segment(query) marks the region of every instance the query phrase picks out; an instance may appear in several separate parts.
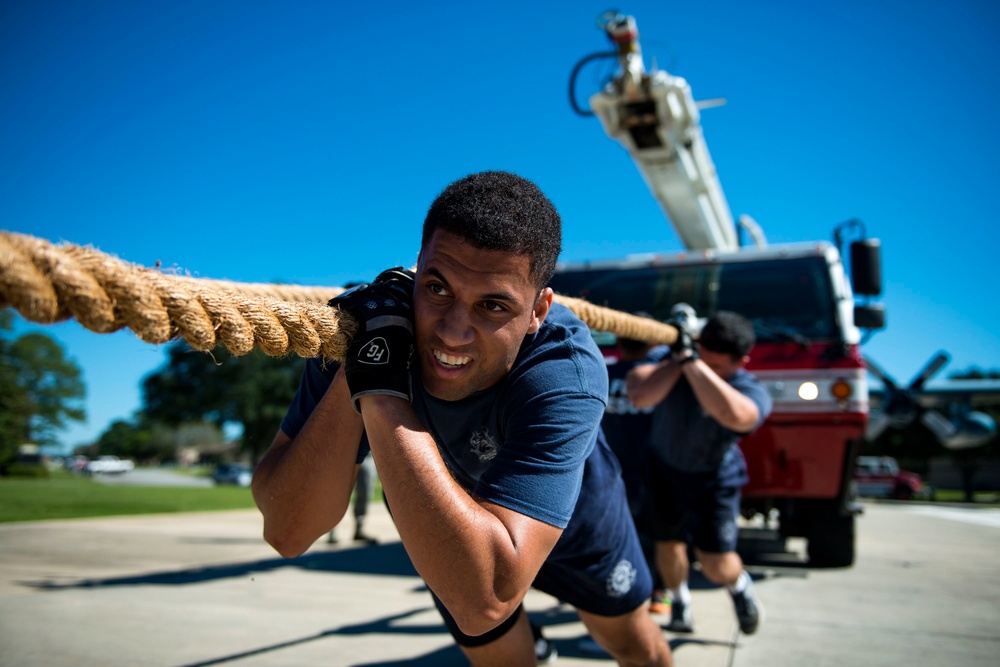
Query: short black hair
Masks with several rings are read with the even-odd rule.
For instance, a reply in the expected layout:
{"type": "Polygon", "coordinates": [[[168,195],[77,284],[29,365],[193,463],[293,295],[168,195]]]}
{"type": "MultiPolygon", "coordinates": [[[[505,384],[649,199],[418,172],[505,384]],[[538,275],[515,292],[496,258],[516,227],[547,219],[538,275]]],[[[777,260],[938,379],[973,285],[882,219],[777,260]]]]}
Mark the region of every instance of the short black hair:
{"type": "Polygon", "coordinates": [[[729,354],[733,359],[738,361],[748,354],[753,347],[756,341],[753,325],[750,321],[735,312],[727,311],[719,311],[708,319],[699,336],[698,341],[703,347],[711,351],[729,354]]]}
{"type": "Polygon", "coordinates": [[[534,183],[522,177],[504,171],[485,171],[467,176],[449,185],[431,204],[424,221],[421,245],[422,250],[438,229],[457,235],[476,248],[516,253],[529,257],[531,277],[540,290],[547,285],[554,271],[561,248],[561,219],[553,204],[534,183]]]}

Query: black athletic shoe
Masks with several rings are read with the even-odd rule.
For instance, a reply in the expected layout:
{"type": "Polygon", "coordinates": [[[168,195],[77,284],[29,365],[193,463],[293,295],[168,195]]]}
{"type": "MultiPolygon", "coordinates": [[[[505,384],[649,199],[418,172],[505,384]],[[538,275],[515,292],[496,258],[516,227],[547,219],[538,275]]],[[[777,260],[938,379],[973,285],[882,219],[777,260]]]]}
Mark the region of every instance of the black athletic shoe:
{"type": "Polygon", "coordinates": [[[541,627],[537,626],[532,623],[531,627],[535,642],[534,646],[535,650],[536,660],[538,665],[545,665],[554,663],[558,654],[553,644],[543,636],[541,627]]]}
{"type": "Polygon", "coordinates": [[[749,635],[756,632],[761,622],[763,615],[763,607],[755,595],[752,582],[748,580],[747,584],[743,591],[739,593],[730,593],[733,601],[740,628],[743,633],[749,635]]]}
{"type": "Polygon", "coordinates": [[[671,612],[671,619],[669,625],[665,626],[668,631],[678,633],[693,633],[693,617],[690,603],[684,603],[679,600],[673,599],[670,606],[671,612]]]}
{"type": "Polygon", "coordinates": [[[355,542],[363,542],[369,545],[375,545],[379,543],[378,539],[371,536],[365,533],[360,529],[355,532],[354,539],[355,542]]]}

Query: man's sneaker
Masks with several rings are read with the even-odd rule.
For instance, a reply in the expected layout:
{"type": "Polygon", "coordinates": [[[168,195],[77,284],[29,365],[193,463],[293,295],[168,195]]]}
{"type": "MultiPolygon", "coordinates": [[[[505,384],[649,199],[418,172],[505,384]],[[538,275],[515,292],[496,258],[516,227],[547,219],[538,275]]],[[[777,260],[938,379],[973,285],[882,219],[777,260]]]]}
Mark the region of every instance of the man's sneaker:
{"type": "Polygon", "coordinates": [[[671,601],[671,622],[666,626],[666,630],[677,633],[689,633],[693,632],[692,612],[690,603],[685,603],[675,599],[671,601]]]}
{"type": "Polygon", "coordinates": [[[764,611],[763,606],[755,596],[752,582],[748,580],[747,584],[743,591],[739,593],[730,593],[732,597],[740,628],[743,633],[749,635],[755,633],[761,622],[764,611]]]}
{"type": "Polygon", "coordinates": [[[379,543],[378,539],[369,535],[365,533],[359,527],[354,534],[354,542],[363,542],[369,545],[375,545],[379,543]]]}
{"type": "Polygon", "coordinates": [[[534,646],[535,648],[536,661],[538,665],[544,665],[554,663],[558,655],[554,645],[548,639],[543,636],[541,628],[532,623],[531,627],[535,642],[534,646]]]}
{"type": "Polygon", "coordinates": [[[669,600],[667,600],[664,591],[655,589],[650,601],[649,610],[650,614],[666,614],[670,612],[671,606],[669,600]]]}

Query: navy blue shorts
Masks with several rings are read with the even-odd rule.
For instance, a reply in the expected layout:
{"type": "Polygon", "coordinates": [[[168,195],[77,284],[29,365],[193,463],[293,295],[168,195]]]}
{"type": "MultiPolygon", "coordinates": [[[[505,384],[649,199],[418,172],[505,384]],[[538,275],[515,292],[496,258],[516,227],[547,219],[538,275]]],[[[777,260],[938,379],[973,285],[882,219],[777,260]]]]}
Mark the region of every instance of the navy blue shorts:
{"type": "Polygon", "coordinates": [[[652,592],[653,583],[630,510],[618,462],[608,447],[599,441],[595,455],[588,457],[584,479],[575,511],[563,534],[536,577],[534,587],[586,612],[604,616],[615,616],[630,612],[646,602],[652,592]],[[600,498],[601,502],[592,502],[594,498],[600,498]]]}
{"type": "Polygon", "coordinates": [[[679,471],[651,457],[651,479],[656,481],[650,485],[650,500],[648,504],[650,533],[655,541],[681,541],[691,544],[708,553],[723,553],[735,551],[738,537],[738,527],[736,521],[739,514],[741,497],[740,486],[719,483],[717,472],[691,473],[679,471]]]}

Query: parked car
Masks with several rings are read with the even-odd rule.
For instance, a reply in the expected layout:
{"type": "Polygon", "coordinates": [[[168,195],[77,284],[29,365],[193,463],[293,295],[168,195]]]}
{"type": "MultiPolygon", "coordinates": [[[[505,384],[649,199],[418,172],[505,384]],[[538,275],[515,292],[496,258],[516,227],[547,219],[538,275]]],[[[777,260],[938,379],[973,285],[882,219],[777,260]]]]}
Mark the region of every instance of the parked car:
{"type": "Polygon", "coordinates": [[[857,493],[861,497],[886,498],[908,500],[926,494],[927,490],[919,474],[909,471],[901,470],[895,458],[887,456],[858,456],[854,477],[857,493]]]}
{"type": "Polygon", "coordinates": [[[117,456],[111,455],[103,455],[86,463],[84,470],[89,474],[122,474],[133,470],[135,466],[131,460],[125,459],[121,459],[117,456]]]}
{"type": "Polygon", "coordinates": [[[81,455],[74,455],[76,456],[69,457],[64,460],[64,465],[67,470],[77,473],[84,472],[89,461],[88,457],[81,455]]]}
{"type": "Polygon", "coordinates": [[[212,475],[213,481],[219,485],[235,485],[241,487],[249,487],[252,479],[252,471],[250,467],[244,464],[234,463],[222,463],[217,466],[212,475]]]}

